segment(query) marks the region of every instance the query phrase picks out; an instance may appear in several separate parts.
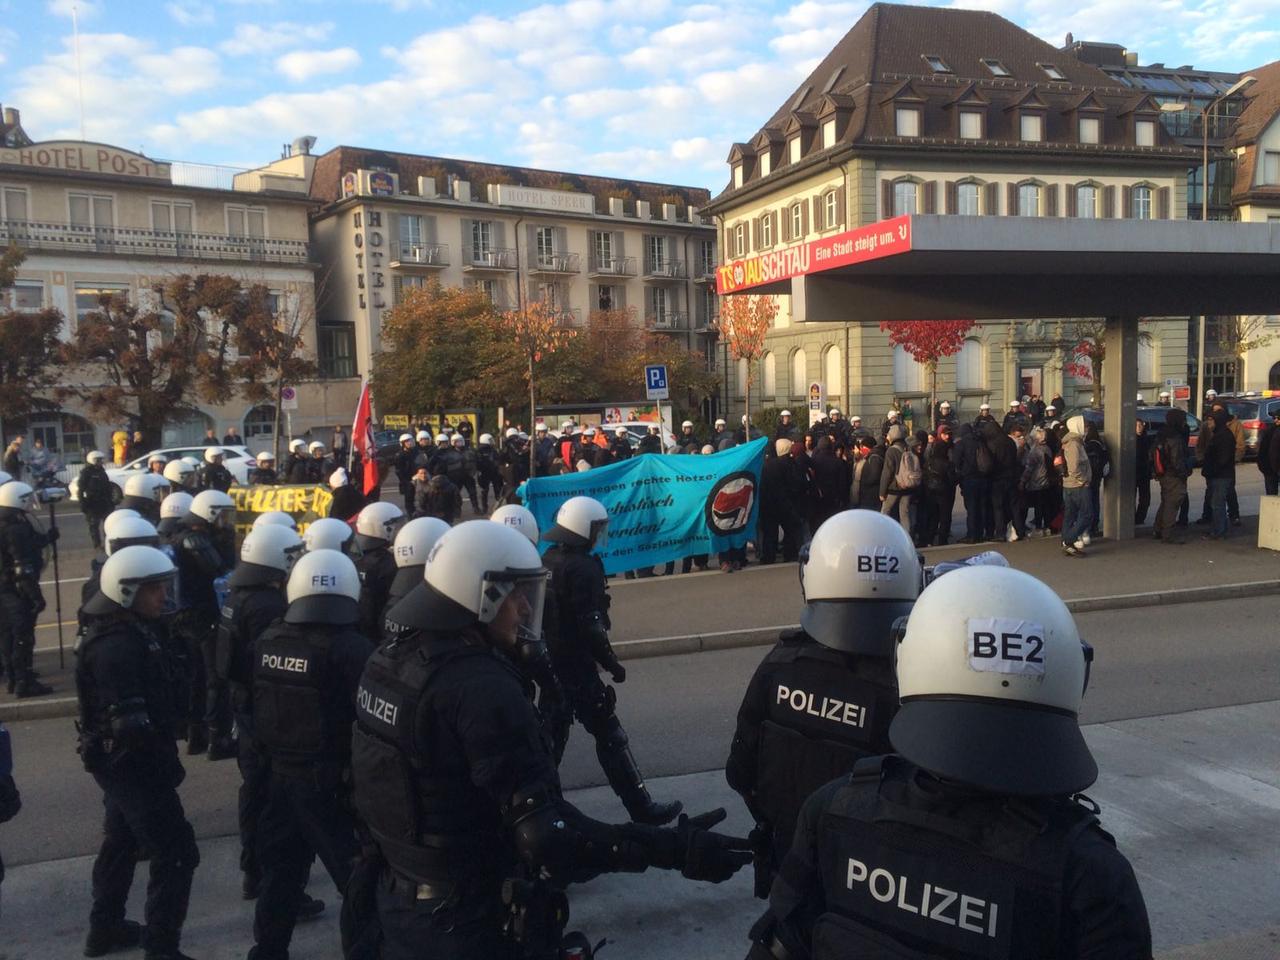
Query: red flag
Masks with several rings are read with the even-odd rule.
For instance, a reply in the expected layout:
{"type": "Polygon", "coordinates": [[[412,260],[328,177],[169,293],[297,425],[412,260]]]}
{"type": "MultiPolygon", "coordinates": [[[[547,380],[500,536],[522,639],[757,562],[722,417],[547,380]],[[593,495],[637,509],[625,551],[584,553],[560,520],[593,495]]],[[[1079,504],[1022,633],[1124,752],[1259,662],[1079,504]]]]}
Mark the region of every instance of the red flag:
{"type": "Polygon", "coordinates": [[[363,492],[366,497],[380,486],[380,481],[376,460],[376,446],[373,434],[369,385],[366,378],[362,387],[352,431],[352,453],[359,449],[362,457],[363,467],[363,492]]]}

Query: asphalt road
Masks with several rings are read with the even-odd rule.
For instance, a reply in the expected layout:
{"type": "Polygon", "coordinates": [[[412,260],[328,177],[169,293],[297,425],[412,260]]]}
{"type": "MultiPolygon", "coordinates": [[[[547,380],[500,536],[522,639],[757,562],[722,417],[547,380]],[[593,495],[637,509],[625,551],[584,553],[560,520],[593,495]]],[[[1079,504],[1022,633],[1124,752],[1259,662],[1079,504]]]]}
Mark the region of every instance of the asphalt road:
{"type": "MultiPolygon", "coordinates": [[[[1256,599],[1083,614],[1077,618],[1083,636],[1096,647],[1096,659],[1083,715],[1086,724],[1184,712],[1204,708],[1274,700],[1280,685],[1280,648],[1274,642],[1274,598],[1256,599]]],[[[643,770],[649,778],[721,769],[726,757],[742,692],[764,649],[758,647],[628,661],[628,681],[619,688],[620,714],[643,770]]],[[[23,864],[92,853],[100,838],[100,793],[79,766],[71,720],[61,719],[12,724],[17,778],[26,804],[20,818],[0,829],[0,841],[8,864],[23,864]]],[[[228,835],[235,831],[235,799],[238,774],[233,761],[214,763],[198,758],[190,762],[182,795],[199,837],[228,835]]],[[[575,727],[561,772],[567,788],[603,783],[591,740],[575,727]]]]}

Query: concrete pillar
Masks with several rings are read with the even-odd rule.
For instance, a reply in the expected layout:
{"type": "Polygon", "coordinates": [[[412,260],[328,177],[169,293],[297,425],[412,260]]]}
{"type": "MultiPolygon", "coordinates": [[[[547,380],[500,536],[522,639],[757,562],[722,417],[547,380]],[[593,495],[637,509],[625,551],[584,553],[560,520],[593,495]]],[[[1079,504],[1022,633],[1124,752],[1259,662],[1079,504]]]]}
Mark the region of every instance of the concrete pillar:
{"type": "Polygon", "coordinates": [[[1101,506],[1104,536],[1118,540],[1132,539],[1134,535],[1134,516],[1136,495],[1135,430],[1137,389],[1138,319],[1134,317],[1107,317],[1104,338],[1105,355],[1103,369],[1104,436],[1110,453],[1111,469],[1109,478],[1105,481],[1101,506]]]}

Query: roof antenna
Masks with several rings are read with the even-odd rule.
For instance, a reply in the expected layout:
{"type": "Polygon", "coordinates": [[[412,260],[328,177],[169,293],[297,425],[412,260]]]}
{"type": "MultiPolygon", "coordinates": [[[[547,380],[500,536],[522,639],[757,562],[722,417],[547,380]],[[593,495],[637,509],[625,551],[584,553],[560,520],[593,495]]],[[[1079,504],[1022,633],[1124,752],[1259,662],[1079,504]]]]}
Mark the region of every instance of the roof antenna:
{"type": "Polygon", "coordinates": [[[84,101],[80,46],[78,30],[78,4],[73,1],[71,9],[73,25],[74,47],[78,92],[80,127],[80,133],[82,141],[87,139],[85,134],[84,101]]]}

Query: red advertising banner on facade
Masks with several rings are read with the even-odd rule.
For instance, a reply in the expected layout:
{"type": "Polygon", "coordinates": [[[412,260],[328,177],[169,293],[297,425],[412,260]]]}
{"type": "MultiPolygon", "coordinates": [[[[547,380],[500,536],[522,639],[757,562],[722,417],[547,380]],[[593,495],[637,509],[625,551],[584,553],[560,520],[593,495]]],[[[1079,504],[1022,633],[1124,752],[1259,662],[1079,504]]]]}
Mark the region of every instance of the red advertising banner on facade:
{"type": "Polygon", "coordinates": [[[900,254],[911,250],[911,221],[909,216],[903,215],[831,236],[771,251],[758,253],[744,259],[730,262],[717,268],[717,293],[724,296],[793,277],[817,273],[853,264],[900,254]]]}

